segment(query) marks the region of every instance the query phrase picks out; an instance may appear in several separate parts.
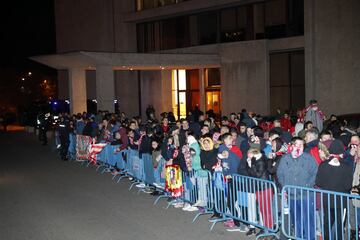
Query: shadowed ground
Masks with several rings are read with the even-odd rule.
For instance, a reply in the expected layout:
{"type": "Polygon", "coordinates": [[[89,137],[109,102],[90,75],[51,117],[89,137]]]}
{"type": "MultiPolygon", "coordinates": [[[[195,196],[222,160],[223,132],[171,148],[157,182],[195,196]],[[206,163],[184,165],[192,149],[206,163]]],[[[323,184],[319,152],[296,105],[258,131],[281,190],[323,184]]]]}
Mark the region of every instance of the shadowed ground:
{"type": "Polygon", "coordinates": [[[42,146],[34,134],[18,132],[0,133],[1,164],[0,171],[0,240],[22,240],[26,239],[43,240],[65,240],[120,239],[139,240],[143,239],[152,240],[175,240],[194,239],[199,240],[240,239],[240,233],[227,233],[221,223],[217,225],[211,233],[209,229],[208,216],[200,217],[196,224],[192,224],[193,213],[185,212],[171,207],[167,210],[163,209],[166,200],[161,200],[157,206],[153,206],[154,197],[143,193],[138,196],[136,190],[128,191],[129,184],[128,180],[124,180],[118,184],[114,182],[109,174],[99,174],[92,168],[85,168],[74,162],[62,162],[51,146],[42,146]]]}

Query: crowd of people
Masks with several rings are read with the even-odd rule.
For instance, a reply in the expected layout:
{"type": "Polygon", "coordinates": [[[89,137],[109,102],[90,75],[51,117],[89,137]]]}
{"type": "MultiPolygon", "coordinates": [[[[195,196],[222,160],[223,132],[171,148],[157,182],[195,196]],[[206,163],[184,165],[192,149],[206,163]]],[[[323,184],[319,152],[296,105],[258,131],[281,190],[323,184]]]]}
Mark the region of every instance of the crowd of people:
{"type": "MultiPolygon", "coordinates": [[[[60,155],[63,160],[67,160],[67,150],[69,146],[69,134],[74,134],[90,136],[98,141],[120,146],[118,150],[131,149],[138,150],[140,155],[145,154],[151,154],[154,170],[159,167],[160,159],[164,159],[164,169],[168,166],[172,166],[172,171],[181,171],[186,172],[203,169],[212,172],[221,172],[230,184],[233,174],[238,174],[273,181],[279,189],[286,185],[314,188],[345,193],[359,194],[360,154],[359,121],[340,122],[334,114],[328,120],[320,110],[316,100],[312,100],[307,108],[298,112],[295,120],[289,114],[280,112],[274,117],[260,117],[255,114],[244,109],[240,112],[221,117],[220,121],[216,121],[215,115],[210,111],[205,114],[198,110],[191,113],[184,119],[176,120],[173,113],[162,113],[160,121],[155,118],[155,108],[149,107],[146,112],[147,119],[144,123],[140,117],[129,118],[125,113],[115,114],[99,111],[96,115],[84,113],[74,115],[64,114],[60,115],[57,130],[57,135],[61,142],[60,155]]],[[[254,227],[245,225],[238,221],[232,220],[225,223],[226,228],[230,231],[246,232],[248,236],[263,233],[256,231],[254,227]]],[[[199,188],[199,200],[193,205],[176,202],[173,207],[181,208],[186,211],[194,211],[206,204],[206,196],[199,188]]],[[[294,220],[296,224],[302,224],[307,225],[310,218],[301,218],[298,213],[298,219],[294,220]]],[[[299,213],[303,210],[299,201],[290,202],[293,209],[298,208],[299,213]]],[[[175,199],[179,193],[169,187],[167,191],[174,191],[172,195],[175,199]]],[[[328,218],[334,225],[336,219],[332,215],[328,218]]],[[[211,218],[220,218],[219,214],[215,213],[211,218]]],[[[156,190],[150,189],[149,193],[158,194],[156,190]]],[[[115,169],[114,174],[118,173],[122,169],[115,169]]],[[[273,223],[269,220],[268,224],[270,228],[273,223]]],[[[313,232],[306,236],[316,236],[313,232]]],[[[327,235],[322,239],[328,239],[327,235]]],[[[311,229],[307,231],[316,231],[311,229]]]]}

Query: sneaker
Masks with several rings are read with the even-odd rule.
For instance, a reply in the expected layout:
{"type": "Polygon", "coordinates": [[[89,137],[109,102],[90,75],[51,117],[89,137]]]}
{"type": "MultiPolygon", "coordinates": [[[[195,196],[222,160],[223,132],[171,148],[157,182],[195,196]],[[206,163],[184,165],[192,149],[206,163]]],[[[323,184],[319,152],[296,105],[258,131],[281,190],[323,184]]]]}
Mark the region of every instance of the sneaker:
{"type": "Polygon", "coordinates": [[[155,196],[164,195],[160,193],[162,192],[160,192],[156,190],[152,192],[151,195],[155,196]]]}
{"type": "Polygon", "coordinates": [[[197,207],[202,207],[206,205],[204,201],[200,200],[199,200],[192,206],[197,207]]]}
{"type": "Polygon", "coordinates": [[[185,203],[182,209],[184,211],[188,211],[186,210],[192,206],[188,203],[185,203]]]}
{"type": "Polygon", "coordinates": [[[231,232],[240,232],[244,233],[248,231],[249,230],[244,224],[240,224],[240,226],[235,226],[231,228],[227,228],[226,231],[231,232]]]}
{"type": "Polygon", "coordinates": [[[229,220],[225,222],[224,223],[224,227],[228,228],[232,228],[235,227],[234,221],[232,219],[230,220],[229,220]]]}
{"type": "Polygon", "coordinates": [[[144,188],[146,185],[143,183],[142,183],[135,185],[137,188],[144,188]]]}
{"type": "Polygon", "coordinates": [[[153,190],[150,188],[144,188],[142,191],[145,193],[151,194],[152,192],[153,194],[153,190]]]}
{"type": "Polygon", "coordinates": [[[256,234],[256,232],[255,228],[249,228],[249,229],[246,234],[246,236],[251,236],[256,234]]]}
{"type": "Polygon", "coordinates": [[[183,211],[186,211],[193,212],[194,211],[198,211],[198,208],[190,205],[190,207],[186,208],[187,209],[183,211]]]}
{"type": "Polygon", "coordinates": [[[158,183],[153,183],[153,184],[156,188],[163,189],[164,189],[164,186],[158,183]]]}
{"type": "Polygon", "coordinates": [[[183,208],[184,206],[184,204],[182,203],[177,203],[173,205],[175,209],[176,208],[183,208]]]}

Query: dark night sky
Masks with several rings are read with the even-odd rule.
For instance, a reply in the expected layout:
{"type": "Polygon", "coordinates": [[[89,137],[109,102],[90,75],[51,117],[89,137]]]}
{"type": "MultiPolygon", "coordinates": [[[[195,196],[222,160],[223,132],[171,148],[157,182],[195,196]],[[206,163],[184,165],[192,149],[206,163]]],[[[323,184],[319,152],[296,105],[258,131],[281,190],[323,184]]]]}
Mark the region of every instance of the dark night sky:
{"type": "Polygon", "coordinates": [[[54,13],[54,0],[37,0],[35,1],[17,0],[7,1],[3,3],[0,12],[0,100],[0,104],[4,103],[15,105],[23,104],[24,99],[29,98],[25,96],[19,98],[19,84],[21,84],[21,77],[29,71],[34,73],[31,82],[26,84],[36,84],[45,77],[56,79],[56,71],[28,60],[29,56],[56,53],[54,13]]]}

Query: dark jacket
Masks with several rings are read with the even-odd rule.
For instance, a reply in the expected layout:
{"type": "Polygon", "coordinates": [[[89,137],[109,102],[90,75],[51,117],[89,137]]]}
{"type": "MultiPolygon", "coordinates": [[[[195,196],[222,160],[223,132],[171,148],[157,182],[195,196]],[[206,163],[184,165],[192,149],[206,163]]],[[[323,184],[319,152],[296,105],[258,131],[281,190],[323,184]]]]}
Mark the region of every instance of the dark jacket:
{"type": "Polygon", "coordinates": [[[145,135],[142,139],[139,149],[139,153],[141,157],[142,154],[151,154],[152,152],[152,145],[151,147],[152,138],[151,136],[145,135]]]}
{"type": "Polygon", "coordinates": [[[213,173],[213,166],[215,166],[217,162],[217,153],[218,153],[217,149],[214,148],[213,150],[209,151],[207,151],[201,150],[200,156],[201,160],[201,167],[206,170],[211,171],[209,172],[213,173]]]}
{"type": "Polygon", "coordinates": [[[83,130],[83,133],[82,134],[86,136],[91,136],[89,137],[95,138],[97,136],[98,132],[97,124],[95,122],[91,121],[88,121],[83,130]]]}
{"type": "Polygon", "coordinates": [[[253,157],[251,161],[251,167],[248,166],[248,175],[251,177],[259,178],[265,180],[269,180],[269,174],[267,170],[267,164],[266,160],[264,156],[261,157],[261,158],[257,160],[253,157]]]}
{"type": "MultiPolygon", "coordinates": [[[[330,160],[323,162],[319,166],[316,178],[316,186],[324,190],[339,192],[344,193],[349,193],[352,187],[353,173],[352,166],[346,164],[340,160],[340,166],[333,166],[329,164],[330,160]]],[[[326,211],[328,204],[328,194],[323,194],[323,203],[326,211]]],[[[336,203],[337,201],[336,207],[341,209],[341,198],[336,196],[336,203]]],[[[330,195],[330,208],[335,208],[334,203],[334,197],[330,195]]],[[[343,198],[343,206],[345,207],[347,199],[343,198]]]]}

